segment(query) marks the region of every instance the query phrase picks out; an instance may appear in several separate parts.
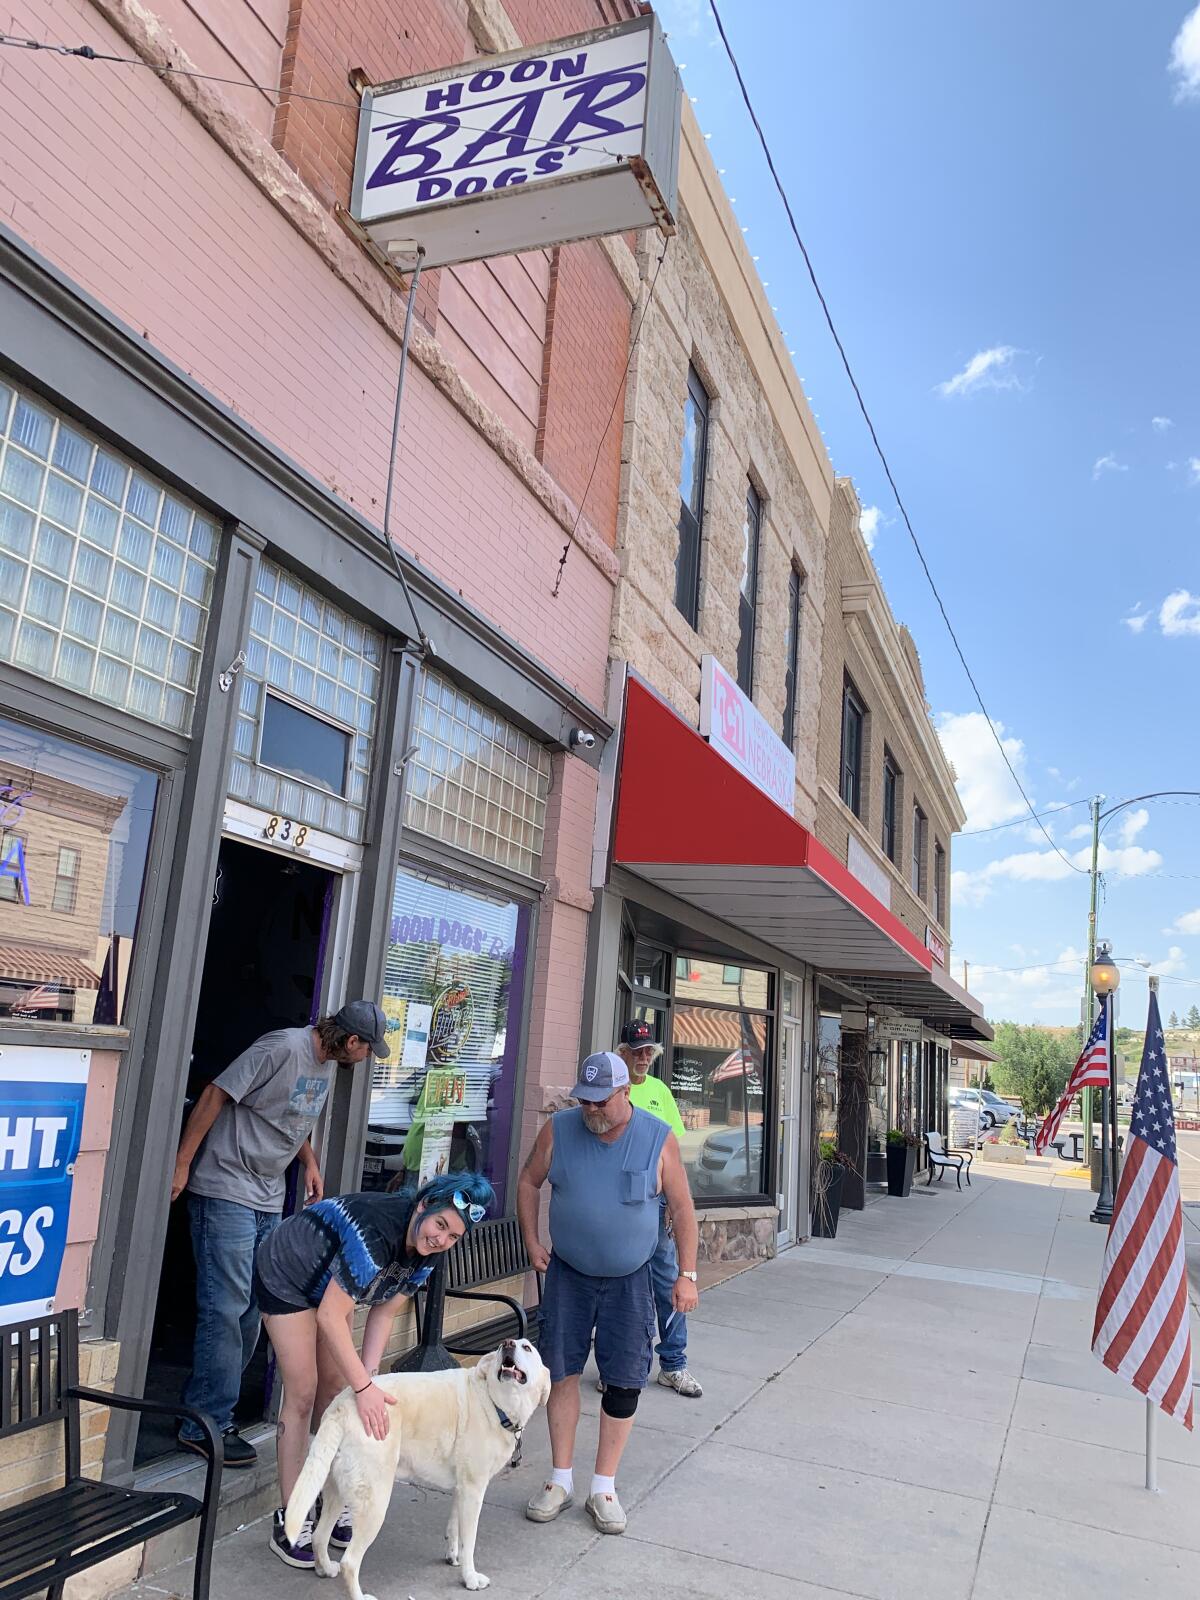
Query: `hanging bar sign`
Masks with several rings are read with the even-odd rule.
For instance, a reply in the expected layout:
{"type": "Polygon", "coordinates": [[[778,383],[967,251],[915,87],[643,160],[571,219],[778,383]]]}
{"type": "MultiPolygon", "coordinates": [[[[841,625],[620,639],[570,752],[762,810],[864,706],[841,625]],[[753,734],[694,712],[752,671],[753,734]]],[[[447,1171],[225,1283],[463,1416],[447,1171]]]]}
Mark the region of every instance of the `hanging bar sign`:
{"type": "Polygon", "coordinates": [[[674,232],[682,86],[657,19],[652,14],[634,21],[363,90],[351,214],[400,266],[410,263],[421,245],[427,266],[445,265],[650,226],[674,232]]]}

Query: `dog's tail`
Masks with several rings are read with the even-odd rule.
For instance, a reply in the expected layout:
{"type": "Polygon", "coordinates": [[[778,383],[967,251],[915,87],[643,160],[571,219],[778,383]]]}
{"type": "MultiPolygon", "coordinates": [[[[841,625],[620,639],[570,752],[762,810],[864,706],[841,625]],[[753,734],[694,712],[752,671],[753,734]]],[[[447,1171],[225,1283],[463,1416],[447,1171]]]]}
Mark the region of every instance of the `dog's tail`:
{"type": "Polygon", "coordinates": [[[328,1407],[317,1433],[311,1442],[305,1462],[287,1505],[285,1516],[286,1538],[294,1544],[304,1520],[325,1484],[345,1431],[344,1408],[335,1402],[328,1407]]]}

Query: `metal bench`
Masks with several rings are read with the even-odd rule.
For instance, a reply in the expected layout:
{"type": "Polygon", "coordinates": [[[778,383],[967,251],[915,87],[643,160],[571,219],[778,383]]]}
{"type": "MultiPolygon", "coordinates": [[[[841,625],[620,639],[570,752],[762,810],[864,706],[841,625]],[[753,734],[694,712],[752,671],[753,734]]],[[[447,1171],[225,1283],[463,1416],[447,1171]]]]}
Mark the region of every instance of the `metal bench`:
{"type": "Polygon", "coordinates": [[[931,1129],[925,1137],[928,1156],[927,1187],[931,1184],[936,1169],[939,1183],[947,1167],[956,1171],[956,1186],[961,1190],[961,1179],[964,1172],[970,1187],[970,1171],[974,1155],[969,1151],[947,1150],[941,1132],[931,1129]]]}
{"type": "Polygon", "coordinates": [[[198,1411],[83,1387],[78,1382],[78,1312],[71,1310],[0,1329],[0,1440],[62,1423],[65,1443],[65,1484],[0,1512],[0,1600],[10,1600],[46,1591],[49,1600],[61,1600],[66,1579],[158,1534],[200,1518],[193,1584],[194,1600],[208,1600],[223,1450],[212,1420],[198,1411]],[[84,1478],[81,1463],[81,1401],[109,1407],[190,1418],[202,1430],[208,1463],[202,1500],[180,1492],[135,1490],[84,1478]]]}
{"type": "MultiPolygon", "coordinates": [[[[418,1341],[416,1348],[400,1358],[391,1369],[396,1372],[444,1370],[457,1364],[453,1355],[484,1355],[507,1337],[525,1338],[537,1329],[537,1308],[528,1309],[512,1296],[487,1291],[482,1287],[533,1271],[516,1216],[506,1216],[476,1224],[452,1250],[438,1260],[426,1284],[414,1302],[418,1341]],[[505,1309],[497,1316],[445,1339],[443,1332],[444,1304],[447,1297],[495,1304],[505,1309]]],[[[539,1305],[541,1297],[541,1274],[536,1274],[539,1305]]]]}

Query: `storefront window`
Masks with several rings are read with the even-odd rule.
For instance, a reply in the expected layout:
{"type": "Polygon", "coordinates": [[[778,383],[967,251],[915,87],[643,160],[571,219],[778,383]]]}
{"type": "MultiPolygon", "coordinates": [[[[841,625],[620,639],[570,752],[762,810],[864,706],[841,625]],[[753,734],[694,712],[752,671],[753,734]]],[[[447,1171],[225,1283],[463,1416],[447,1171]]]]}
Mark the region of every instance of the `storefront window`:
{"type": "Polygon", "coordinates": [[[676,960],[671,1059],[666,1077],[679,1106],[686,1130],[682,1147],[692,1193],[703,1198],[750,1196],[766,1193],[764,1125],[770,1034],[770,973],[760,969],[727,966],[684,956],[676,960]]]}
{"type": "Polygon", "coordinates": [[[391,1183],[422,1183],[444,1171],[480,1171],[489,1178],[497,1192],[497,1215],[506,1211],[506,1174],[511,1138],[529,920],[529,908],[402,865],[396,875],[382,1005],[389,1019],[390,1057],[374,1066],[363,1177],[363,1188],[380,1189],[391,1183]]]}
{"type": "Polygon", "coordinates": [[[886,1158],[887,1106],[888,1097],[887,1074],[887,1051],[880,1043],[873,1043],[867,1053],[868,1070],[866,1152],[867,1156],[882,1159],[886,1158]]]}
{"type": "Polygon", "coordinates": [[[190,730],[220,533],[212,519],[26,393],[0,381],[0,659],[165,727],[185,733],[190,730]]]}
{"type": "Polygon", "coordinates": [[[838,1141],[838,1085],[840,1064],[841,1026],[840,1014],[823,1013],[818,1017],[817,1054],[814,1078],[814,1135],[819,1149],[821,1142],[838,1141]]]}
{"type": "Polygon", "coordinates": [[[0,1018],[8,1021],[65,1022],[79,1026],[122,1023],[158,781],[154,773],[70,741],[0,718],[0,1018]]]}

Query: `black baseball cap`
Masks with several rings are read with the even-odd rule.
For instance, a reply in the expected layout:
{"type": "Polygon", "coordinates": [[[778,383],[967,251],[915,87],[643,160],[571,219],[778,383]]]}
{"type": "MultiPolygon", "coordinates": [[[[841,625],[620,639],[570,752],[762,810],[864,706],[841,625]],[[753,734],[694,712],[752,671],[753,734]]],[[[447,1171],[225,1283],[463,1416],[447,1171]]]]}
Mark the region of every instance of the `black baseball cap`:
{"type": "Polygon", "coordinates": [[[390,1049],[386,1039],[387,1018],[380,1005],[364,1000],[357,1000],[346,1003],[331,1019],[337,1027],[369,1043],[375,1056],[382,1059],[389,1057],[390,1049]]]}
{"type": "Polygon", "coordinates": [[[620,1043],[626,1046],[634,1048],[644,1047],[655,1043],[653,1030],[650,1024],[644,1020],[631,1020],[625,1024],[621,1031],[620,1043]]]}

